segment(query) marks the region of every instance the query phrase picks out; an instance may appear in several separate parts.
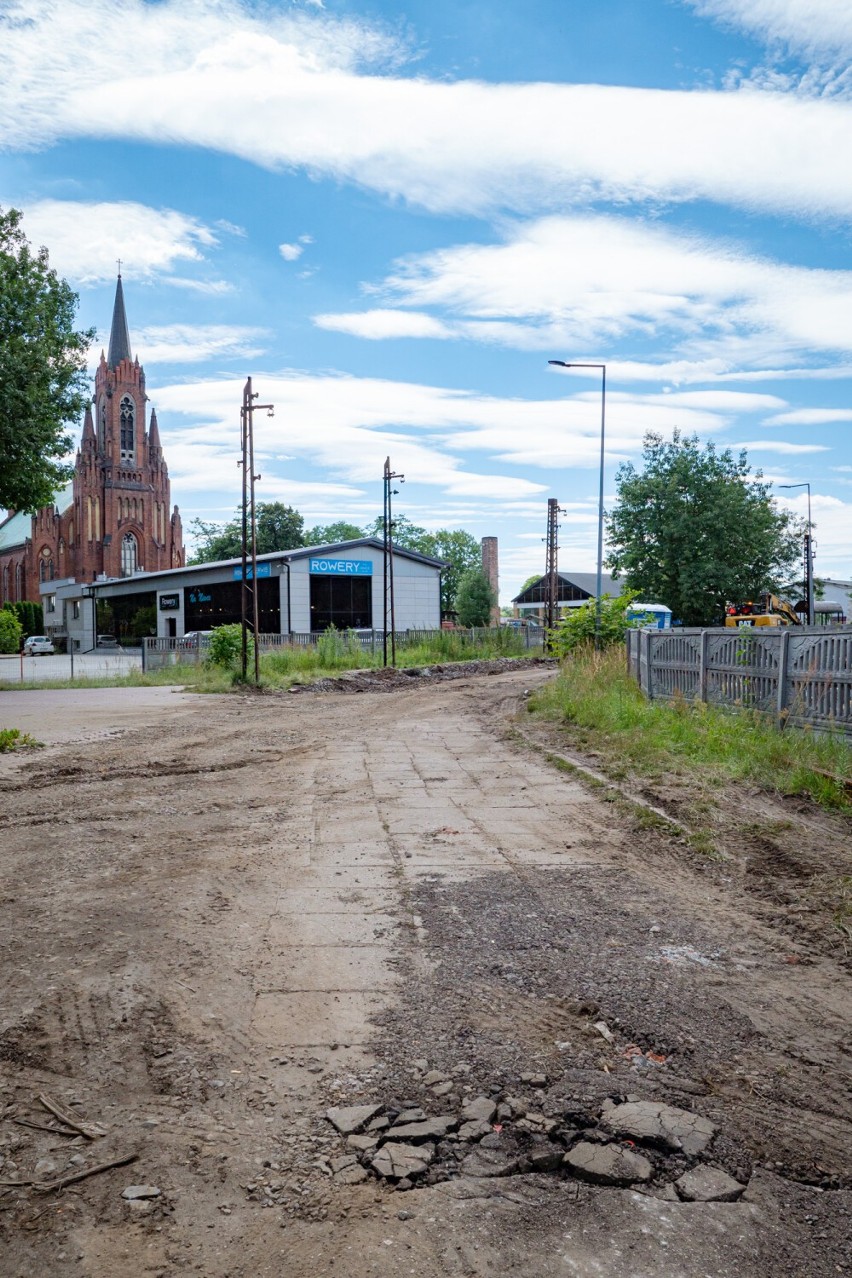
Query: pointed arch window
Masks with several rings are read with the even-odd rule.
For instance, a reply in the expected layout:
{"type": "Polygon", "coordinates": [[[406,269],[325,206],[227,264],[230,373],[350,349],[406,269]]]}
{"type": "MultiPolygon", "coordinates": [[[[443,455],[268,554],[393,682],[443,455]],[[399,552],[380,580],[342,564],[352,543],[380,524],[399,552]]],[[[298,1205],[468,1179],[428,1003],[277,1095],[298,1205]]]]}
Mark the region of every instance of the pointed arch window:
{"type": "Polygon", "coordinates": [[[107,406],[105,400],[102,399],[99,406],[97,437],[98,448],[100,452],[104,452],[106,447],[107,406]]]}
{"type": "Polygon", "coordinates": [[[136,539],[132,533],[128,533],[122,538],[121,551],[121,575],[127,577],[133,575],[137,568],[138,564],[138,547],[136,539]]]}
{"type": "Polygon", "coordinates": [[[6,603],[5,602],[9,601],[9,567],[8,564],[3,567],[2,586],[2,599],[0,602],[6,603]]]}
{"type": "Polygon", "coordinates": [[[22,566],[20,563],[15,566],[15,599],[17,603],[23,601],[23,571],[22,566]]]}
{"type": "Polygon", "coordinates": [[[125,395],[121,400],[120,409],[120,449],[122,459],[133,459],[135,452],[135,405],[129,396],[125,395]]]}

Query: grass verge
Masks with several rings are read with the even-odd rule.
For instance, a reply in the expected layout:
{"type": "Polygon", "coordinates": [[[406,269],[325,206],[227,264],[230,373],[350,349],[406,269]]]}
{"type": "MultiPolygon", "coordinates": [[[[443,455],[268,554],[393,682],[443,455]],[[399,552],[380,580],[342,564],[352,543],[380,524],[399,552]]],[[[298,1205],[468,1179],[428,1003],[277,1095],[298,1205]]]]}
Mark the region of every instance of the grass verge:
{"type": "MultiPolygon", "coordinates": [[[[262,687],[283,689],[297,683],[335,675],[347,670],[377,668],[382,665],[382,648],[379,642],[374,651],[362,648],[359,641],[343,632],[326,632],[315,646],[284,646],[261,654],[260,669],[262,687]]],[[[124,675],[37,681],[0,681],[0,690],[21,690],[129,686],[181,686],[203,693],[224,693],[234,689],[234,669],[203,662],[190,661],[150,671],[133,670],[124,675]]],[[[502,657],[539,657],[539,649],[526,650],[523,638],[509,627],[492,635],[472,638],[468,633],[447,631],[420,643],[408,645],[404,640],[397,643],[397,667],[412,667],[472,660],[485,660],[502,657]]]]}
{"type": "Polygon", "coordinates": [[[626,669],[621,647],[600,653],[588,652],[576,655],[565,664],[559,678],[536,692],[528,703],[530,711],[569,727],[575,744],[598,752],[610,775],[623,776],[627,772],[650,779],[694,777],[704,783],[745,782],[788,795],[805,795],[824,808],[852,810],[852,798],[847,787],[852,775],[852,746],[846,737],[793,728],[780,731],[770,719],[754,712],[687,702],[681,698],[664,702],[648,701],[626,669]]]}

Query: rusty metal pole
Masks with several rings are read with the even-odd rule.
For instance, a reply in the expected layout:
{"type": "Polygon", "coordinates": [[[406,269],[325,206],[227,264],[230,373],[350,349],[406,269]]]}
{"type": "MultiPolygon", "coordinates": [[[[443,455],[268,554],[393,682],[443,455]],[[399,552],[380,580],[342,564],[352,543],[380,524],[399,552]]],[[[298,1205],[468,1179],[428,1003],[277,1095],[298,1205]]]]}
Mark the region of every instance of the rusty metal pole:
{"type": "Polygon", "coordinates": [[[241,557],[242,561],[241,584],[241,678],[244,683],[247,678],[247,630],[248,620],[247,575],[248,541],[248,436],[252,393],[250,376],[244,387],[241,414],[241,459],[239,463],[242,469],[241,538],[241,557]]]}
{"type": "Polygon", "coordinates": [[[274,415],[274,404],[257,405],[253,402],[259,397],[252,389],[252,380],[249,376],[243,391],[242,426],[242,457],[241,464],[243,472],[241,614],[242,636],[241,668],[243,681],[247,680],[247,667],[248,595],[250,590],[252,597],[252,618],[251,625],[254,638],[254,684],[259,685],[259,600],[257,576],[257,542],[255,484],[262,476],[254,472],[254,439],[253,414],[256,408],[265,409],[270,417],[274,415]],[[249,587],[249,558],[251,563],[249,587]]]}

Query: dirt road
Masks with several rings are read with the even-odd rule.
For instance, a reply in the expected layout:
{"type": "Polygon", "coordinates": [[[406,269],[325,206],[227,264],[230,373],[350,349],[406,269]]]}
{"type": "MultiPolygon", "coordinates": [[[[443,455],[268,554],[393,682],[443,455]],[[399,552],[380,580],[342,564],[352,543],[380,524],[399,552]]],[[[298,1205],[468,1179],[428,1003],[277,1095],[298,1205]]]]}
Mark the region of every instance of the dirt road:
{"type": "Polygon", "coordinates": [[[842,951],[802,939],[742,890],[736,867],[710,862],[556,770],[514,736],[509,722],[545,671],[531,670],[382,693],[181,699],[142,727],[17,758],[0,776],[2,990],[0,997],[0,1273],[8,1278],[347,1275],[715,1278],[852,1273],[848,1225],[852,1196],[849,1001],[842,951]],[[368,1165],[402,1114],[411,1175],[389,1180],[368,1165]],[[641,1101],[684,1130],[641,1134],[641,1101]],[[37,1101],[41,1093],[78,1125],[100,1124],[105,1135],[78,1135],[37,1101]],[[683,1201],[712,1173],[730,1201],[683,1201]],[[44,1186],[133,1154],[137,1160],[50,1190],[44,1186]],[[339,1133],[325,1111],[368,1104],[370,1115],[338,1116],[339,1133]],[[443,1136],[424,1135],[423,1122],[443,1116],[443,1136]]]}

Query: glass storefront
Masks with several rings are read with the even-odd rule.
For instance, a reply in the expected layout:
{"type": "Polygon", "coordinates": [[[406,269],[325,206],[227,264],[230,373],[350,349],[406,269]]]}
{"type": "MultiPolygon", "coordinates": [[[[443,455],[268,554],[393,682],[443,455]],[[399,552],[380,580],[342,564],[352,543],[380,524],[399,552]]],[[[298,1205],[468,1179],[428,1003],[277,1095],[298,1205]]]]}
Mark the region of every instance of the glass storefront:
{"type": "Polygon", "coordinates": [[[372,577],[326,575],[310,575],[311,632],[323,631],[332,626],[339,630],[372,628],[372,577]]]}
{"type": "MultiPolygon", "coordinates": [[[[184,588],[184,632],[210,630],[217,626],[228,624],[238,624],[241,620],[241,581],[232,581],[184,588]]],[[[259,610],[259,629],[262,634],[279,634],[281,629],[280,602],[280,577],[261,578],[257,581],[259,610]]],[[[252,615],[252,602],[249,594],[248,603],[249,622],[252,615]]]]}

